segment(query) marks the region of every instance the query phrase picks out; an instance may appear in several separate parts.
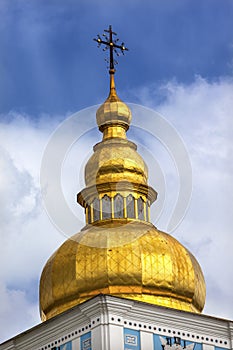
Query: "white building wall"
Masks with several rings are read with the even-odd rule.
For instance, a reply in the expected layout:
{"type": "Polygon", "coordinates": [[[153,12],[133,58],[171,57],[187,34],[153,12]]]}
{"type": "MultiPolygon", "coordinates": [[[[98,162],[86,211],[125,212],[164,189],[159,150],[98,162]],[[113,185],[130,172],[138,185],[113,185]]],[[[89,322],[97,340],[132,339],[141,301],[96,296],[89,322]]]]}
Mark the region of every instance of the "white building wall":
{"type": "Polygon", "coordinates": [[[216,348],[212,345],[206,344],[203,344],[202,348],[203,346],[203,350],[213,350],[216,348]]]}
{"type": "Polygon", "coordinates": [[[81,349],[80,344],[80,338],[73,340],[72,345],[72,350],[80,350],[81,349]]]}
{"type": "Polygon", "coordinates": [[[153,334],[151,333],[146,332],[142,332],[140,333],[141,345],[141,349],[149,350],[153,350],[153,334]]]}
{"type": "Polygon", "coordinates": [[[98,350],[102,349],[105,350],[105,348],[102,348],[102,345],[104,342],[103,326],[99,326],[95,328],[91,331],[92,337],[92,350],[98,350]]]}
{"type": "Polygon", "coordinates": [[[110,345],[109,350],[124,350],[124,342],[123,327],[114,325],[109,325],[109,341],[110,345]]]}

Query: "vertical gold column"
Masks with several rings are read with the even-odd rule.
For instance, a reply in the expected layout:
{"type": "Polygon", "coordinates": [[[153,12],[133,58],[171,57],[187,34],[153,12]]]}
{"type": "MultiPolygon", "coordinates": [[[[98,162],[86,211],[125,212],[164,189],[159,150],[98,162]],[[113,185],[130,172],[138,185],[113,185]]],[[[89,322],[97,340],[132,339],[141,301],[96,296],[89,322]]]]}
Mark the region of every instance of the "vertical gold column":
{"type": "Polygon", "coordinates": [[[114,197],[111,197],[111,218],[114,218],[114,197]]]}
{"type": "Polygon", "coordinates": [[[135,218],[138,219],[138,203],[136,198],[134,199],[135,213],[135,218]]]}
{"type": "Polygon", "coordinates": [[[89,205],[90,210],[90,214],[92,215],[90,215],[91,219],[91,224],[94,220],[93,209],[93,203],[91,203],[90,207],[89,205]]]}

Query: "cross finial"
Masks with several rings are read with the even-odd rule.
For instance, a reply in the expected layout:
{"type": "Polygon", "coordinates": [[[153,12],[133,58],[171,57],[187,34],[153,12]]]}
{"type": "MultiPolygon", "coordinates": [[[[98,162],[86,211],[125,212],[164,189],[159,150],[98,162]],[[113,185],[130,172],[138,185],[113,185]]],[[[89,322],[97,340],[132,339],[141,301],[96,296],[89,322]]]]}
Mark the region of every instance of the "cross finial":
{"type": "Polygon", "coordinates": [[[124,56],[124,51],[128,51],[129,50],[125,47],[123,41],[120,45],[116,43],[120,40],[118,39],[113,39],[113,35],[114,36],[118,35],[116,33],[112,31],[112,27],[113,26],[109,25],[109,29],[103,31],[105,32],[102,36],[103,38],[99,35],[93,40],[98,43],[98,47],[100,47],[102,43],[106,46],[103,49],[103,51],[109,50],[110,51],[110,55],[109,64],[110,64],[109,69],[110,67],[109,71],[110,75],[115,73],[115,66],[117,62],[114,58],[114,53],[118,56],[120,55],[119,50],[124,56]],[[109,35],[105,34],[106,33],[110,34],[109,35]]]}

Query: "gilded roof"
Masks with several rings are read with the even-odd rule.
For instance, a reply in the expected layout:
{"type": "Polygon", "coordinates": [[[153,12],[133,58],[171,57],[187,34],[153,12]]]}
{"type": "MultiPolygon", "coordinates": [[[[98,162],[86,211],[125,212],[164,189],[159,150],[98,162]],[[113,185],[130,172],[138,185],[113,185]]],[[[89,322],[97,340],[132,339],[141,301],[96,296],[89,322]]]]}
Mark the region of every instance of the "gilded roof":
{"type": "Polygon", "coordinates": [[[97,123],[103,135],[102,141],[94,146],[94,152],[88,161],[85,170],[85,178],[86,186],[77,196],[78,203],[84,207],[87,224],[82,231],[66,241],[52,256],[46,264],[41,275],[40,288],[40,302],[41,316],[43,320],[50,318],[98,294],[103,293],[193,312],[201,312],[205,302],[205,282],[200,266],[193,255],[173,237],[155,228],[150,222],[150,208],[158,195],[148,184],[148,172],[147,167],[142,157],[138,154],[136,145],[127,139],[126,134],[131,118],[131,113],[129,109],[117,96],[114,82],[114,74],[110,74],[110,93],[108,98],[102,106],[97,110],[97,123]]]}
{"type": "Polygon", "coordinates": [[[49,318],[100,293],[113,295],[192,312],[202,312],[205,300],[205,282],[200,266],[192,254],[173,237],[156,229],[153,225],[136,222],[131,222],[127,224],[117,224],[112,222],[98,227],[91,225],[65,242],[48,261],[42,273],[40,289],[41,311],[45,318],[49,318]]]}

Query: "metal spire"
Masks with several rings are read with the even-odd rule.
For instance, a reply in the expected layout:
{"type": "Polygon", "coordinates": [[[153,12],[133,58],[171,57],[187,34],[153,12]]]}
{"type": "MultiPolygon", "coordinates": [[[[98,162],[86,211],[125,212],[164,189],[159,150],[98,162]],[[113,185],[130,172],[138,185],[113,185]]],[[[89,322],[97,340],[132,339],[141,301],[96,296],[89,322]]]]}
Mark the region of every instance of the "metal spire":
{"type": "Polygon", "coordinates": [[[102,50],[104,51],[108,50],[110,51],[109,64],[110,64],[109,69],[109,73],[114,75],[115,71],[115,66],[118,62],[114,59],[114,53],[118,56],[120,56],[119,50],[124,56],[124,51],[128,51],[128,48],[125,47],[123,41],[120,45],[116,43],[120,40],[118,38],[114,39],[112,37],[117,35],[116,33],[112,31],[112,27],[110,24],[108,30],[104,30],[104,34],[102,34],[103,39],[98,33],[97,38],[92,39],[97,42],[99,48],[102,44],[106,46],[102,50]],[[105,33],[107,33],[110,35],[105,34],[105,33]]]}

